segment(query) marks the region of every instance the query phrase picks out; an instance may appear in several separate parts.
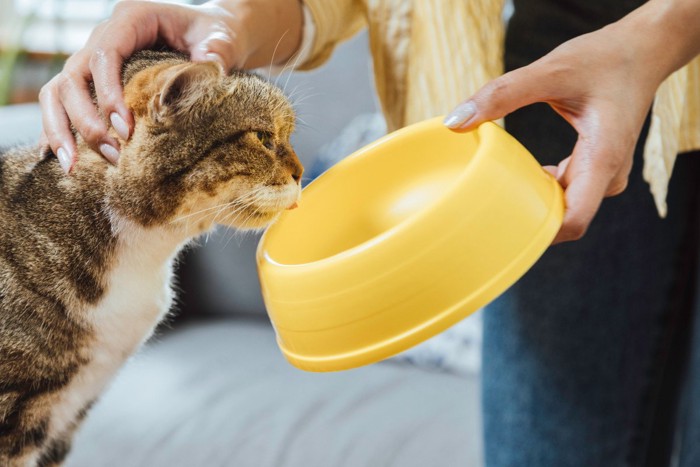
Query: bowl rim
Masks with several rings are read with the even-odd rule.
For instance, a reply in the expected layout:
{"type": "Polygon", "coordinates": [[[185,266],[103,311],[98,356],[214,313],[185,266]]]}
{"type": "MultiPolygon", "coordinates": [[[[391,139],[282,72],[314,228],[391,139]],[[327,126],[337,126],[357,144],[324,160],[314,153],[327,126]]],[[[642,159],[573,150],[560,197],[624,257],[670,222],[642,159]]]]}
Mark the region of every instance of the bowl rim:
{"type": "MultiPolygon", "coordinates": [[[[349,370],[377,362],[398,354],[436,335],[492,302],[522,277],[537,261],[548,248],[560,225],[564,207],[564,198],[560,191],[555,188],[552,193],[553,207],[538,228],[537,233],[520,253],[509,262],[507,266],[479,289],[417,325],[400,333],[388,336],[384,339],[342,353],[309,356],[301,352],[290,349],[277,333],[276,340],[279,348],[287,360],[299,369],[315,372],[332,372],[349,370]],[[556,224],[556,228],[549,231],[547,227],[556,224]]],[[[348,323],[334,327],[310,332],[327,332],[332,329],[347,328],[348,323]]],[[[300,332],[282,327],[273,321],[273,325],[286,333],[293,332],[298,334],[300,332]]]]}
{"type": "MultiPolygon", "coordinates": [[[[274,260],[265,248],[270,231],[276,229],[276,223],[266,229],[258,244],[257,253],[258,259],[274,267],[287,270],[324,267],[328,263],[333,263],[334,267],[340,262],[348,261],[362,254],[377,248],[402,231],[410,230],[412,225],[420,224],[426,216],[434,212],[435,207],[441,205],[458,190],[470,173],[476,170],[477,162],[485,156],[484,146],[482,142],[484,132],[503,131],[496,123],[488,121],[481,124],[476,128],[468,132],[458,132],[465,135],[471,134],[477,138],[477,146],[470,159],[447,189],[417,211],[381,233],[348,248],[328,256],[311,261],[300,262],[291,264],[274,260]]],[[[444,129],[450,131],[443,123],[444,117],[440,116],[407,126],[386,135],[352,153],[324,172],[318,178],[307,185],[306,191],[320,180],[323,176],[341,165],[367,156],[378,147],[398,138],[408,138],[416,136],[418,132],[432,131],[438,129],[444,129]]]]}

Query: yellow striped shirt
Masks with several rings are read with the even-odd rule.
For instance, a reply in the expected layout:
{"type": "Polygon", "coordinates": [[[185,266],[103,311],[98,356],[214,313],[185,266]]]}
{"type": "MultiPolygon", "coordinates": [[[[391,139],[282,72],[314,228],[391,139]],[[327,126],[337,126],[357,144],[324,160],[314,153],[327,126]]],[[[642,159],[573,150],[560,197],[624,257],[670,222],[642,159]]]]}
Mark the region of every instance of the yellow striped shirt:
{"type": "MultiPolygon", "coordinates": [[[[503,39],[502,0],[303,0],[311,13],[316,30],[309,58],[300,68],[305,69],[316,67],[328,59],[335,45],[368,26],[377,93],[389,128],[393,130],[418,121],[447,113],[457,104],[474,93],[487,82],[502,73],[503,39]]],[[[677,153],[700,149],[700,57],[696,57],[692,62],[669,77],[658,90],[652,112],[652,122],[645,148],[644,178],[648,181],[660,215],[665,217],[667,188],[677,153]]]]}

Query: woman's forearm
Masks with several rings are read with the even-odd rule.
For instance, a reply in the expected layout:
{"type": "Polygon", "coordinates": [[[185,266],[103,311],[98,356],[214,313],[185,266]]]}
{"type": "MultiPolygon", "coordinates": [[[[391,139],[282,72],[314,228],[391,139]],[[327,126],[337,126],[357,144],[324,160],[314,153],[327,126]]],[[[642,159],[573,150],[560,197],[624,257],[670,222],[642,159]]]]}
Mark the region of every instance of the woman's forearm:
{"type": "Polygon", "coordinates": [[[629,43],[634,45],[636,53],[640,53],[647,58],[646,73],[653,75],[657,85],[672,73],[686,64],[700,53],[700,0],[652,0],[641,7],[612,26],[623,30],[619,37],[629,38],[629,43]]]}

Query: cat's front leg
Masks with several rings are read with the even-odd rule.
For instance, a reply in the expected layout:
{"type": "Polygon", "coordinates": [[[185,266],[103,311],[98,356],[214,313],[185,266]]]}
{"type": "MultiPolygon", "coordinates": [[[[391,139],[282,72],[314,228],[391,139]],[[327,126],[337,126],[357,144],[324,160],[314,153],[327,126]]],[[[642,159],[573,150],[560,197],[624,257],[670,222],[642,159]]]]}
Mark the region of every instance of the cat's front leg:
{"type": "Polygon", "coordinates": [[[62,466],[70,450],[71,446],[70,437],[60,437],[49,441],[42,445],[24,444],[24,447],[20,453],[0,453],[0,467],[58,467],[62,466]]]}
{"type": "Polygon", "coordinates": [[[11,394],[5,393],[0,395],[0,410],[0,467],[35,467],[40,457],[47,435],[47,419],[43,418],[37,419],[27,416],[27,410],[22,407],[24,401],[18,397],[13,398],[11,394]],[[9,400],[12,404],[3,404],[9,400]]]}
{"type": "Polygon", "coordinates": [[[90,404],[78,414],[76,418],[64,428],[62,433],[58,434],[52,429],[52,409],[57,396],[53,394],[33,395],[6,392],[0,394],[0,467],[45,467],[62,465],[70,449],[73,434],[89,409],[90,404]]]}
{"type": "Polygon", "coordinates": [[[35,467],[58,467],[62,466],[71,448],[71,436],[65,436],[57,438],[51,440],[45,445],[37,462],[35,467]]]}
{"type": "Polygon", "coordinates": [[[39,460],[42,454],[41,450],[41,446],[29,445],[24,445],[20,453],[13,451],[0,453],[0,467],[36,467],[40,466],[39,460]]]}

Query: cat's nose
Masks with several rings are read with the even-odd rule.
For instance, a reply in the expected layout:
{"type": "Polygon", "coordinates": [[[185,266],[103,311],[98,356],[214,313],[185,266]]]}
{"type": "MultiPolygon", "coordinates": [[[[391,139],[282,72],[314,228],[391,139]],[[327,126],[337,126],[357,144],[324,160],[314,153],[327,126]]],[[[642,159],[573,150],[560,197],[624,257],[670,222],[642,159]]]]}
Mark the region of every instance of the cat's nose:
{"type": "Polygon", "coordinates": [[[301,180],[304,169],[302,164],[293,150],[289,150],[286,165],[289,171],[291,176],[296,183],[299,184],[301,180]]]}
{"type": "Polygon", "coordinates": [[[300,183],[303,171],[303,168],[299,165],[295,165],[292,171],[291,175],[295,182],[300,183]]]}

